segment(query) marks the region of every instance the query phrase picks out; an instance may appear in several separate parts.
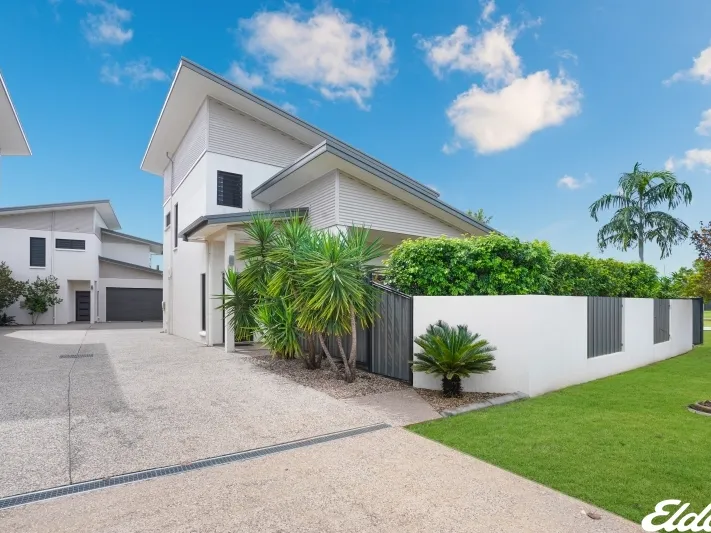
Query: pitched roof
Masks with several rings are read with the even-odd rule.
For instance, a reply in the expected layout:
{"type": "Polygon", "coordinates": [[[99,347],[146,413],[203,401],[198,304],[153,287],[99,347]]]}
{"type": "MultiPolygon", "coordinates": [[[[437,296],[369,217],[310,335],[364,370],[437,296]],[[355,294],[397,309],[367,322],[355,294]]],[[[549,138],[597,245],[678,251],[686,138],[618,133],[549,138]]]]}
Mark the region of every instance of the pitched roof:
{"type": "Polygon", "coordinates": [[[164,271],[156,269],[118,260],[109,258],[102,256],[98,256],[99,261],[141,271],[148,273],[154,274],[159,277],[162,277],[164,271]]]}
{"type": "Polygon", "coordinates": [[[158,254],[163,254],[163,244],[158,242],[111,230],[104,228],[101,229],[102,234],[110,235],[118,238],[143,244],[149,245],[151,253],[158,254]]]}
{"type": "Polygon", "coordinates": [[[325,140],[345,150],[353,151],[370,160],[372,164],[391,174],[423,194],[435,198],[439,196],[438,192],[409,177],[380,161],[362,152],[311,124],[216,74],[185,58],[181,58],[176,73],[153,132],[141,165],[141,169],[160,176],[168,163],[167,153],[174,153],[203,101],[207,97],[212,97],[229,105],[297,139],[314,146],[325,140]]]}
{"type": "Polygon", "coordinates": [[[115,230],[120,228],[120,224],[109,200],[92,200],[88,201],[68,202],[63,203],[43,204],[22,206],[6,207],[0,208],[0,216],[7,215],[14,215],[32,212],[67,210],[81,208],[94,207],[107,225],[109,229],[115,230]]]}
{"type": "Polygon", "coordinates": [[[0,74],[0,156],[22,156],[31,155],[31,151],[8,90],[1,73],[0,74]]]}

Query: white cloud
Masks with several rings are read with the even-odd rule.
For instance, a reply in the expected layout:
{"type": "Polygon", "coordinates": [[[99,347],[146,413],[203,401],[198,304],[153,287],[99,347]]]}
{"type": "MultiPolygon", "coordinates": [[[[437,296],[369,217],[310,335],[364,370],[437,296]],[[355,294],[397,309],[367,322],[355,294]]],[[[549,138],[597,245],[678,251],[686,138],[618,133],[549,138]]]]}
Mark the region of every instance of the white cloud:
{"type": "Polygon", "coordinates": [[[108,63],[102,66],[100,73],[100,78],[102,82],[116,85],[121,85],[126,81],[132,86],[139,86],[151,81],[167,81],[168,77],[167,73],[161,69],[152,66],[149,59],[143,57],[143,59],[128,62],[122,65],[116,62],[108,63]]]}
{"type": "Polygon", "coordinates": [[[580,110],[581,93],[576,82],[566,77],[563,72],[553,79],[547,71],[541,71],[522,78],[518,78],[509,85],[499,90],[489,90],[473,85],[467,92],[460,94],[447,110],[447,115],[454,128],[457,138],[470,144],[481,154],[492,153],[512,148],[524,142],[535,132],[548,127],[560,125],[567,119],[578,114],[580,110]]]}
{"type": "Polygon", "coordinates": [[[668,170],[673,170],[679,167],[683,167],[689,170],[695,170],[698,168],[706,172],[711,172],[711,149],[692,149],[686,151],[684,157],[680,159],[676,159],[671,157],[666,161],[665,168],[668,170]]]}
{"type": "Polygon", "coordinates": [[[569,175],[565,175],[557,181],[557,186],[560,188],[566,188],[570,190],[576,190],[584,187],[588,185],[593,182],[592,178],[587,174],[585,174],[584,178],[581,179],[575,178],[569,175]]]}
{"type": "Polygon", "coordinates": [[[284,110],[293,115],[297,114],[298,110],[297,106],[294,105],[288,102],[284,102],[281,106],[284,110]]]}
{"type": "Polygon", "coordinates": [[[459,25],[451,35],[418,39],[418,46],[425,51],[427,63],[436,76],[441,77],[444,72],[457,70],[472,73],[483,74],[488,83],[511,82],[521,74],[521,60],[512,47],[519,30],[511,28],[507,17],[503,17],[499,22],[489,29],[478,35],[472,35],[466,25],[459,25]]]}
{"type": "Polygon", "coordinates": [[[246,71],[236,62],[232,62],[226,76],[236,84],[247,90],[253,91],[252,90],[265,86],[265,81],[262,75],[255,73],[250,74],[246,71]]]}
{"type": "Polygon", "coordinates": [[[352,99],[360,108],[367,109],[367,99],[371,97],[375,86],[391,76],[394,56],[394,44],[382,29],[373,30],[353,22],[346,13],[323,4],[313,12],[308,13],[295,6],[288,6],[285,11],[263,11],[239,22],[239,34],[243,37],[246,50],[260,60],[271,79],[288,81],[314,87],[327,99],[352,99]]]}
{"type": "Polygon", "coordinates": [[[564,60],[569,60],[575,64],[579,63],[578,62],[578,56],[570,50],[564,49],[565,50],[560,50],[556,52],[556,56],[564,60]]]}
{"type": "Polygon", "coordinates": [[[133,30],[126,27],[132,18],[131,11],[121,8],[117,5],[104,0],[80,0],[80,3],[97,9],[98,13],[88,13],[86,17],[82,22],[82,26],[86,39],[92,44],[122,45],[131,40],[133,36],[133,30]]]}
{"type": "Polygon", "coordinates": [[[496,5],[494,0],[488,0],[486,3],[482,2],[482,12],[480,16],[480,20],[486,22],[490,21],[492,15],[496,9],[496,5]]]}
{"type": "Polygon", "coordinates": [[[682,70],[675,73],[668,79],[663,82],[668,85],[674,82],[682,80],[697,80],[704,84],[711,83],[711,45],[705,49],[701,51],[699,55],[693,59],[693,64],[691,68],[687,70],[682,70]]]}
{"type": "Polygon", "coordinates": [[[700,135],[708,136],[711,132],[711,109],[702,112],[701,121],[695,129],[696,133],[700,135]]]}
{"type": "MultiPolygon", "coordinates": [[[[472,34],[467,26],[458,26],[451,35],[418,39],[418,46],[425,51],[427,63],[438,78],[446,71],[458,70],[483,76],[484,84],[473,84],[469,90],[459,95],[445,112],[454,129],[455,137],[441,148],[445,154],[452,154],[466,144],[472,145],[479,154],[492,153],[512,148],[524,142],[535,132],[545,128],[562,124],[565,120],[579,113],[582,94],[576,81],[570,78],[562,71],[554,77],[546,69],[524,76],[521,59],[514,49],[515,40],[523,29],[539,25],[540,18],[513,27],[508,16],[502,16],[496,23],[491,19],[496,5],[492,1],[485,3],[480,20],[485,27],[479,34],[472,34]]],[[[575,56],[571,52],[563,51],[569,60],[575,56]]]]}

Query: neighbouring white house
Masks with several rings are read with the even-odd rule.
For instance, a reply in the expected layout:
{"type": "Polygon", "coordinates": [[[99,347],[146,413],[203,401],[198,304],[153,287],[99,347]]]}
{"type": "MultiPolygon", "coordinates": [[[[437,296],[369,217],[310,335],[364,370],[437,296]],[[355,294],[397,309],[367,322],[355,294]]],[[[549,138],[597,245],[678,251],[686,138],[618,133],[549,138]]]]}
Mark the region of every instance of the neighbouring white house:
{"type": "Polygon", "coordinates": [[[213,296],[222,293],[222,273],[231,266],[240,267],[239,248],[249,242],[243,228],[255,211],[277,218],[307,213],[314,228],[367,226],[374,237],[380,237],[389,248],[410,237],[477,235],[487,234],[492,229],[441,201],[437,192],[187,59],[181,60],[141,164],[143,170],[162,177],[164,184],[164,325],[169,333],[211,345],[225,342],[226,351],[233,350],[234,336],[226,328],[213,296]]]}
{"type": "Polygon", "coordinates": [[[31,155],[31,151],[16,111],[11,99],[6,84],[0,72],[0,157],[5,156],[27,156],[31,155]]]}
{"type": "MultiPolygon", "coordinates": [[[[136,321],[162,321],[162,271],[151,268],[151,255],[161,255],[163,244],[118,232],[120,224],[109,200],[101,200],[28,206],[0,208],[0,262],[5,262],[12,270],[14,279],[31,281],[53,275],[58,279],[62,302],[40,317],[37,324],[64,324],[72,322],[136,321]]],[[[31,324],[31,318],[18,302],[4,311],[20,324],[31,324]]]]}

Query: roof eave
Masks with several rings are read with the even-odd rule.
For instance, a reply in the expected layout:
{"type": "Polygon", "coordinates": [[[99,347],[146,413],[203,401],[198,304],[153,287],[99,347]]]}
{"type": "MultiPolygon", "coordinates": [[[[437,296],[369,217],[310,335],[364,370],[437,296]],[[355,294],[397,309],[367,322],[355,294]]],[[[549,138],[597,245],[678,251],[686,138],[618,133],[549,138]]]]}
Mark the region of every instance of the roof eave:
{"type": "Polygon", "coordinates": [[[211,215],[202,216],[191,223],[178,234],[186,242],[192,235],[203,228],[210,225],[232,225],[249,223],[255,215],[259,215],[274,219],[285,219],[297,216],[302,217],[308,215],[308,208],[295,208],[266,211],[249,211],[229,214],[211,215]]]}
{"type": "Polygon", "coordinates": [[[0,147],[0,155],[25,156],[33,155],[32,154],[31,150],[15,107],[1,73],[0,74],[0,86],[6,97],[15,120],[16,129],[16,133],[19,133],[18,137],[21,137],[22,148],[9,153],[2,152],[2,147],[0,147]]]}

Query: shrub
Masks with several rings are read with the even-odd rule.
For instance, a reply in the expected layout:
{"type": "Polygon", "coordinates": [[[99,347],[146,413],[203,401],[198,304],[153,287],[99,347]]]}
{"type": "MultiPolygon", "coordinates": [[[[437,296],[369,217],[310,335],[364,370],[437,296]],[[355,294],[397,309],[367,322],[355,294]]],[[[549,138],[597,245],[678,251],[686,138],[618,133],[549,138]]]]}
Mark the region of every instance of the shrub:
{"type": "Polygon", "coordinates": [[[12,276],[12,271],[8,265],[4,262],[0,262],[0,313],[2,311],[17,301],[23,293],[27,283],[15,280],[12,276]]]}
{"type": "Polygon", "coordinates": [[[403,292],[413,295],[488,295],[511,294],[544,294],[549,281],[550,264],[553,253],[548,243],[539,241],[525,242],[498,234],[491,234],[483,237],[453,238],[443,237],[404,241],[394,249],[386,263],[385,282],[403,292]]]}
{"type": "Polygon", "coordinates": [[[660,288],[660,283],[656,269],[650,265],[642,263],[627,263],[611,259],[594,258],[587,254],[583,255],[569,254],[555,254],[552,261],[551,278],[547,293],[553,295],[592,296],[631,297],[640,297],[653,298],[658,296],[660,288]]]}
{"type": "Polygon", "coordinates": [[[31,316],[32,324],[35,325],[39,316],[47,312],[50,307],[57,305],[63,301],[58,295],[60,287],[55,276],[51,275],[43,279],[39,277],[33,282],[26,284],[23,295],[25,299],[21,302],[20,306],[28,311],[31,316]]]}
{"type": "Polygon", "coordinates": [[[472,334],[466,325],[459,325],[454,328],[441,320],[427,327],[426,333],[418,337],[414,342],[424,351],[416,354],[412,366],[412,370],[442,376],[442,389],[444,397],[461,396],[461,378],[465,378],[473,374],[481,374],[495,370],[493,353],[497,349],[477,334],[472,334]]]}

